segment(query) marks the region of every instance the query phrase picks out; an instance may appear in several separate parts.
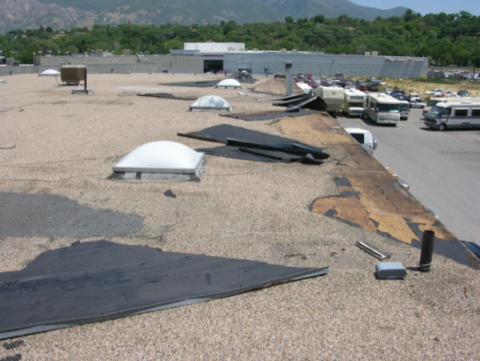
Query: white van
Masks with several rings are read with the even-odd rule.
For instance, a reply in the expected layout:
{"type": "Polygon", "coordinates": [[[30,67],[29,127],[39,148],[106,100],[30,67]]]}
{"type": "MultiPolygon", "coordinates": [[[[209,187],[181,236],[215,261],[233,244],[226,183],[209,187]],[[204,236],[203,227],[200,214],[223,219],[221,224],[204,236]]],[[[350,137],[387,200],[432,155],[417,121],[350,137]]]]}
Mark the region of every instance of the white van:
{"type": "Polygon", "coordinates": [[[386,124],[398,124],[400,117],[400,101],[386,94],[380,93],[376,94],[368,94],[365,111],[367,117],[368,117],[373,121],[377,123],[386,124]]]}
{"type": "Polygon", "coordinates": [[[345,132],[346,131],[356,140],[360,143],[365,150],[371,154],[373,154],[373,151],[376,149],[378,144],[377,140],[373,139],[371,132],[365,129],[359,128],[345,128],[345,132]]]}
{"type": "Polygon", "coordinates": [[[362,117],[364,114],[364,108],[367,97],[365,93],[359,90],[355,89],[346,89],[344,96],[343,112],[349,116],[357,116],[362,117]]]}
{"type": "Polygon", "coordinates": [[[471,101],[464,101],[460,103],[456,102],[439,103],[424,115],[425,119],[425,124],[430,128],[441,130],[450,129],[476,129],[480,128],[480,101],[473,102],[471,101]]]}

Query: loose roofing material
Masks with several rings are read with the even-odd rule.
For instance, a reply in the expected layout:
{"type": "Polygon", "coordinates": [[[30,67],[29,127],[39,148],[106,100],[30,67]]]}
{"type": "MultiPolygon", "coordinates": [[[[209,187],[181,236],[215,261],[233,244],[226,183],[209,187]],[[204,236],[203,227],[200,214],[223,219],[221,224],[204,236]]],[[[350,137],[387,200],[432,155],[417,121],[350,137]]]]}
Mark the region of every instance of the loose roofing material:
{"type": "Polygon", "coordinates": [[[52,69],[47,69],[39,74],[38,76],[56,76],[60,75],[60,72],[56,70],[52,69]]]}
{"type": "Polygon", "coordinates": [[[114,172],[124,179],[141,179],[158,180],[162,179],[177,180],[198,180],[203,172],[204,162],[204,153],[200,153],[182,144],[169,141],[158,141],[145,144],[137,148],[121,159],[113,168],[114,172]]]}
{"type": "Polygon", "coordinates": [[[179,133],[176,135],[202,140],[210,141],[225,144],[226,146],[211,148],[206,148],[199,150],[208,154],[239,159],[269,162],[287,162],[298,161],[321,164],[325,158],[330,157],[322,149],[295,140],[269,134],[228,125],[223,124],[187,134],[179,133]]]}
{"type": "Polygon", "coordinates": [[[230,103],[229,104],[226,100],[219,96],[212,95],[208,95],[198,99],[190,105],[190,111],[230,111],[233,109],[230,103]]]}
{"type": "Polygon", "coordinates": [[[234,79],[225,79],[221,81],[216,85],[216,88],[233,89],[242,89],[242,86],[239,81],[238,81],[234,79]]]}
{"type": "Polygon", "coordinates": [[[69,247],[48,251],[40,255],[22,270],[0,274],[0,339],[4,339],[84,324],[114,319],[132,315],[222,298],[298,280],[315,277],[328,273],[328,267],[318,268],[305,268],[278,266],[254,261],[191,254],[167,252],[144,246],[128,246],[102,240],[84,243],[76,242],[69,247]]]}

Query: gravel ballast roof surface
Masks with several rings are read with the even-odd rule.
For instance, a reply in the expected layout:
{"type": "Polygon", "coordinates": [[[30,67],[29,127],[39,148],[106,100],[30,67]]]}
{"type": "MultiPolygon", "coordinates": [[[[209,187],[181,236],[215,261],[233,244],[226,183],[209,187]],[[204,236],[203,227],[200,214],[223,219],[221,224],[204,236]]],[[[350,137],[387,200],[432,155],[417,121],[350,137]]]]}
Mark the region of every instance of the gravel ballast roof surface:
{"type": "Polygon", "coordinates": [[[136,96],[139,93],[170,93],[178,97],[219,95],[232,104],[234,113],[279,110],[268,102],[257,102],[254,95],[242,96],[235,90],[157,85],[163,83],[209,80],[216,77],[161,74],[143,75],[89,74],[88,87],[94,90],[94,95],[71,95],[72,87],[59,86],[53,78],[34,75],[9,76],[7,84],[0,89],[0,192],[64,196],[84,207],[135,215],[143,219],[143,225],[136,234],[121,236],[1,236],[0,241],[0,272],[19,270],[44,251],[68,246],[75,241],[86,242],[102,239],[129,245],[146,245],[167,251],[246,259],[296,267],[330,267],[330,273],[325,276],[213,301],[22,337],[24,344],[12,349],[0,348],[0,358],[20,354],[26,360],[337,360],[355,359],[432,360],[474,360],[480,358],[480,284],[478,271],[435,254],[432,272],[422,273],[409,269],[418,266],[419,249],[309,211],[312,200],[339,192],[332,177],[337,164],[333,159],[319,166],[293,164],[252,162],[211,156],[206,156],[205,170],[199,182],[131,181],[109,179],[116,162],[138,146],[152,141],[167,140],[179,142],[194,149],[216,145],[176,135],[226,123],[283,137],[273,120],[250,122],[220,116],[212,112],[188,112],[191,101],[136,96]],[[388,281],[376,279],[374,273],[377,260],[355,246],[358,240],[367,242],[392,255],[392,261],[401,261],[409,273],[404,280],[388,281]]]}

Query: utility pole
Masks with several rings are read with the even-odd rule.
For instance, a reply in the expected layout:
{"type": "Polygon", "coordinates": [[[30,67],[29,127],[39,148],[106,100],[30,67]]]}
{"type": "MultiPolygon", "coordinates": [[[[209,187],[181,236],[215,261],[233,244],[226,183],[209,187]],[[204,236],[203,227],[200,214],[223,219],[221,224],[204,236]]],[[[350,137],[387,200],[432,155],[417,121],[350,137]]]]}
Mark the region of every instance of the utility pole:
{"type": "Polygon", "coordinates": [[[472,80],[475,80],[476,61],[477,57],[476,58],[477,52],[477,47],[479,34],[477,32],[476,38],[474,51],[473,60],[473,71],[472,80]]]}
{"type": "Polygon", "coordinates": [[[131,41],[130,26],[130,20],[128,20],[128,35],[129,45],[129,49],[131,49],[131,41]]]}

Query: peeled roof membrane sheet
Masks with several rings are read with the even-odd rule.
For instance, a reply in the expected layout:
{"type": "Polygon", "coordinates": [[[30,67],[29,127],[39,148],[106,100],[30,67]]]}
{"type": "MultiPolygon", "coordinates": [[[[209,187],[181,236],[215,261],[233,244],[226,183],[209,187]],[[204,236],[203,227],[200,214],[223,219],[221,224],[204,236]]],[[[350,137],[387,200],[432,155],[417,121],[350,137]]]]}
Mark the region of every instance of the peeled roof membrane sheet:
{"type": "Polygon", "coordinates": [[[219,96],[213,95],[208,95],[200,98],[190,105],[190,110],[222,110],[231,111],[233,106],[229,103],[223,98],[219,96]]]}
{"type": "Polygon", "coordinates": [[[200,165],[204,157],[204,153],[200,153],[182,144],[169,141],[159,141],[147,143],[137,148],[121,159],[113,168],[113,172],[138,172],[161,173],[195,173],[197,169],[200,165]]]}
{"type": "Polygon", "coordinates": [[[227,297],[280,284],[323,275],[328,272],[328,267],[318,268],[305,268],[278,266],[255,261],[183,253],[163,252],[159,249],[136,245],[125,245],[102,240],[94,242],[74,243],[69,247],[48,251],[40,255],[20,271],[0,273],[0,340],[56,329],[119,318],[137,314],[227,297]]]}

